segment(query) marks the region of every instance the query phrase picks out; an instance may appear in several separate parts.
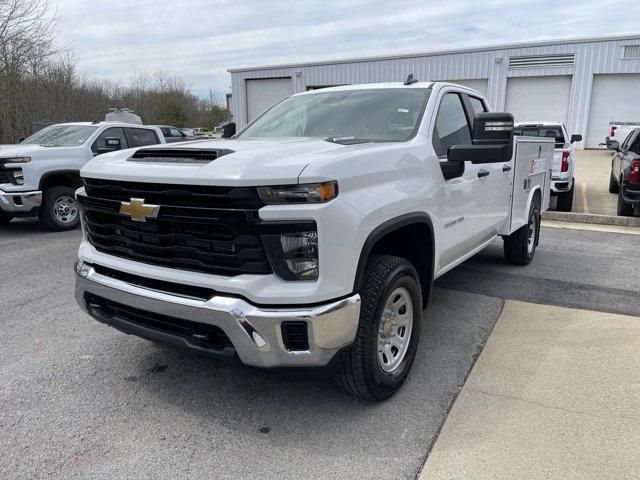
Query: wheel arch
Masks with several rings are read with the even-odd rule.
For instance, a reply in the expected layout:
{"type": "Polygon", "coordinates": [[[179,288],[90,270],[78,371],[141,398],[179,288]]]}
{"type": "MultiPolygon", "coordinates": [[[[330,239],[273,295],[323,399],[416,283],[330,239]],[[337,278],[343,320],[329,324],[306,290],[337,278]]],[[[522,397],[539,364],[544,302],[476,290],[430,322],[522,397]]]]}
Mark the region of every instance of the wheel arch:
{"type": "Polygon", "coordinates": [[[56,170],[43,174],[39,183],[39,190],[43,191],[48,188],[56,186],[65,186],[76,189],[81,186],[80,174],[79,170],[56,170]]]}
{"type": "Polygon", "coordinates": [[[405,258],[413,264],[420,276],[423,302],[425,308],[433,287],[435,258],[435,241],[433,224],[430,217],[424,211],[405,214],[387,221],[375,228],[367,237],[361,250],[354,283],[354,291],[358,291],[361,285],[366,264],[371,254],[387,254],[405,258]],[[409,245],[405,242],[408,237],[409,245]]]}

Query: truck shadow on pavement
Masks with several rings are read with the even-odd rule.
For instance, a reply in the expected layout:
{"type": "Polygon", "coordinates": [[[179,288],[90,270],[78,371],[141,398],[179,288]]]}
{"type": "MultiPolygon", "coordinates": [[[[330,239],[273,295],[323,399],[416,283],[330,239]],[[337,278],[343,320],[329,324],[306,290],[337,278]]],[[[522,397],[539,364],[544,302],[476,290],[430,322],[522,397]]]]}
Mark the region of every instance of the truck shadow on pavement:
{"type": "Polygon", "coordinates": [[[495,323],[503,304],[499,299],[439,289],[434,292],[429,309],[424,316],[420,348],[407,384],[395,397],[381,404],[362,402],[341,391],[328,379],[287,379],[182,353],[131,337],[109,339],[109,357],[102,360],[110,363],[105,384],[112,384],[119,397],[113,400],[130,410],[126,416],[130,432],[136,432],[135,450],[152,448],[167,431],[172,435],[173,448],[186,448],[190,445],[198,445],[198,451],[224,459],[212,473],[228,478],[229,471],[248,469],[255,471],[284,472],[291,478],[302,476],[309,478],[413,478],[417,473],[455,397],[495,323]],[[306,460],[295,465],[288,460],[304,452],[306,460]],[[234,454],[225,455],[230,447],[234,454]]]}

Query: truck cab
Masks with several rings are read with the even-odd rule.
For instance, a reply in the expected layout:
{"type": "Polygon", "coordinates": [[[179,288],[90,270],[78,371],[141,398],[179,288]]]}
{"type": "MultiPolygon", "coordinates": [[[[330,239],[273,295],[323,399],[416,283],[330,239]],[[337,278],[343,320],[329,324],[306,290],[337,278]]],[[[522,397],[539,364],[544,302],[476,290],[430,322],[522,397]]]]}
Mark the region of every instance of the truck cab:
{"type": "Polygon", "coordinates": [[[297,94],[282,100],[231,138],[113,152],[93,159],[81,171],[83,187],[77,191],[84,233],[76,265],[76,300],[96,320],[130,334],[209,357],[270,370],[329,370],[346,390],[359,397],[379,401],[392,396],[405,381],[418,348],[422,318],[434,280],[501,237],[507,262],[525,266],[533,260],[540,231],[540,213],[548,207],[554,139],[513,136],[513,115],[491,112],[482,94],[457,84],[415,81],[409,77],[406,82],[335,87],[297,94]]]}
{"type": "Polygon", "coordinates": [[[90,160],[99,155],[119,150],[165,143],[163,135],[157,127],[113,121],[97,122],[59,123],[46,127],[15,145],[4,145],[0,150],[0,224],[9,222],[13,217],[39,217],[47,227],[53,230],[66,230],[74,228],[79,224],[79,210],[75,198],[75,191],[80,185],[80,169],[90,160]]]}
{"type": "Polygon", "coordinates": [[[558,121],[544,121],[540,122],[517,122],[513,134],[525,136],[554,138],[555,142],[555,147],[551,178],[551,194],[557,197],[557,207],[559,211],[571,212],[573,207],[574,191],[574,179],[575,161],[574,156],[575,148],[573,144],[582,140],[582,136],[577,134],[569,136],[564,124],[558,121]]]}

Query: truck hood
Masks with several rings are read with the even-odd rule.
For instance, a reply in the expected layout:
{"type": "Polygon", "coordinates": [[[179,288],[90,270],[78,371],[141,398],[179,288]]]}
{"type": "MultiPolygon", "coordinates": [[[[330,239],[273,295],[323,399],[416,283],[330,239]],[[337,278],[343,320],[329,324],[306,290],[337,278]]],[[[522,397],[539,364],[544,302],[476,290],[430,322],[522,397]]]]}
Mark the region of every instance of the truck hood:
{"type": "Polygon", "coordinates": [[[39,145],[25,144],[17,144],[13,145],[0,145],[0,158],[31,156],[32,161],[36,161],[42,159],[65,159],[84,155],[85,157],[87,152],[82,152],[84,149],[82,145],[71,147],[44,147],[39,145]]]}
{"type": "Polygon", "coordinates": [[[286,138],[282,139],[237,139],[185,142],[177,144],[148,146],[144,149],[180,150],[185,149],[212,150],[229,150],[233,151],[210,162],[201,164],[146,162],[138,162],[129,160],[133,153],[140,149],[130,149],[97,156],[82,168],[81,175],[85,177],[149,182],[194,184],[213,183],[224,186],[269,185],[297,183],[300,173],[309,164],[317,161],[334,151],[352,147],[342,145],[315,138],[286,138]]]}

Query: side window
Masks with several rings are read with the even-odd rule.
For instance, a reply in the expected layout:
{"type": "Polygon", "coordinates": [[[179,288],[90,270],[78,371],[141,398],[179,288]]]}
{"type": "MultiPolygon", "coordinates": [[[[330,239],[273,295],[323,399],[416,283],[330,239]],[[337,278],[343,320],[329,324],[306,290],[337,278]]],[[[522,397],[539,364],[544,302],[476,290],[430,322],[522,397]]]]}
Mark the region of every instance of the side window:
{"type": "Polygon", "coordinates": [[[483,101],[478,98],[474,97],[469,97],[470,102],[472,106],[474,113],[475,116],[479,113],[483,113],[487,111],[487,109],[483,102],[483,101]]]}
{"type": "Polygon", "coordinates": [[[172,137],[181,138],[185,135],[182,132],[176,128],[172,128],[174,127],[170,128],[170,133],[172,137]]]}
{"type": "Polygon", "coordinates": [[[121,144],[121,148],[124,149],[129,148],[128,144],[123,128],[113,127],[114,128],[109,128],[103,131],[93,143],[91,147],[93,153],[97,153],[98,149],[106,147],[106,138],[118,138],[121,144]]]}
{"type": "Polygon", "coordinates": [[[133,143],[132,147],[137,147],[157,144],[159,143],[155,133],[153,130],[136,128],[129,128],[128,131],[133,143]]]}
{"type": "Polygon", "coordinates": [[[160,129],[162,133],[165,138],[173,136],[171,134],[171,133],[170,129],[167,127],[160,127],[160,129]]]}
{"type": "Polygon", "coordinates": [[[623,142],[620,147],[622,151],[628,150],[628,148],[632,138],[634,137],[635,131],[636,130],[632,130],[628,135],[623,142]]]}
{"type": "Polygon", "coordinates": [[[640,131],[636,131],[635,141],[634,139],[633,142],[629,147],[628,150],[638,155],[640,155],[640,131]]]}
{"type": "Polygon", "coordinates": [[[436,118],[433,136],[433,144],[435,151],[438,156],[446,156],[449,147],[459,144],[471,144],[472,142],[470,126],[459,94],[455,93],[448,93],[442,98],[436,118]]]}

